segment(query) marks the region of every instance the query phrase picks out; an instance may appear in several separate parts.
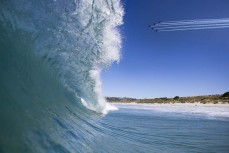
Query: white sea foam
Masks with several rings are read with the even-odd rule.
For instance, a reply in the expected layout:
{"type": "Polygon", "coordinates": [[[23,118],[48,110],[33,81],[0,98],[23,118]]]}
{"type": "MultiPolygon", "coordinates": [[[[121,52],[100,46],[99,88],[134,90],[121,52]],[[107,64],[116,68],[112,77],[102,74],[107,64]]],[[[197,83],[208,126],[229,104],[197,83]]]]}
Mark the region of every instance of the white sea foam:
{"type": "Polygon", "coordinates": [[[214,106],[214,104],[208,106],[206,103],[206,106],[200,105],[202,106],[198,106],[194,104],[191,105],[187,104],[176,105],[170,104],[126,104],[120,104],[122,105],[117,105],[119,109],[120,108],[139,109],[147,110],[156,112],[169,113],[174,113],[190,115],[200,115],[205,116],[211,118],[218,117],[229,118],[229,108],[227,104],[217,105],[214,106]],[[224,105],[226,106],[223,106],[224,105]]]}
{"type": "MultiPolygon", "coordinates": [[[[121,36],[117,28],[117,26],[121,25],[123,21],[122,20],[123,14],[124,12],[119,0],[113,1],[106,1],[106,5],[104,1],[99,0],[97,1],[93,1],[93,5],[95,5],[95,7],[98,7],[100,12],[96,16],[97,22],[106,22],[103,24],[101,35],[101,41],[98,45],[97,52],[99,52],[99,58],[95,62],[92,69],[90,70],[89,75],[94,81],[93,90],[95,94],[94,94],[97,102],[96,104],[90,101],[91,100],[86,101],[84,100],[83,104],[89,109],[105,113],[109,110],[111,110],[115,109],[115,107],[110,105],[111,104],[106,104],[106,101],[102,93],[101,84],[100,73],[103,68],[105,68],[115,61],[119,61],[120,57],[121,40],[121,36]],[[113,9],[110,8],[112,7],[113,9]]],[[[89,20],[85,21],[84,14],[81,14],[82,21],[84,24],[90,22],[89,20]]],[[[92,39],[96,39],[98,38],[94,38],[92,39]]],[[[85,5],[87,4],[82,4],[85,5]]],[[[98,27],[93,27],[96,28],[98,27]]]]}
{"type": "Polygon", "coordinates": [[[12,0],[8,0],[6,4],[0,2],[1,10],[0,21],[2,26],[7,29],[9,29],[14,33],[20,33],[26,36],[26,43],[33,44],[31,49],[31,54],[35,54],[38,57],[57,74],[57,77],[67,90],[74,93],[77,99],[81,99],[82,104],[88,108],[98,112],[104,112],[106,109],[106,101],[102,93],[101,86],[100,73],[103,69],[108,67],[115,61],[119,61],[120,57],[121,41],[121,36],[118,28],[123,22],[123,17],[124,11],[119,0],[75,0],[71,1],[59,0],[52,1],[38,0],[22,0],[18,1],[12,0]]]}

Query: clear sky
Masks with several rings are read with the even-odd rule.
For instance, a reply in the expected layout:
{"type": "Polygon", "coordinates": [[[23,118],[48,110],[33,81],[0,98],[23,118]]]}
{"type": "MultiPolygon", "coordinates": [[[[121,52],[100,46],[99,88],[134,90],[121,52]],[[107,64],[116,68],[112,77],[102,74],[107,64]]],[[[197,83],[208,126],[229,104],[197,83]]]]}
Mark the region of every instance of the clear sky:
{"type": "Polygon", "coordinates": [[[160,21],[182,20],[201,19],[206,19],[229,18],[229,0],[123,0],[125,12],[124,20],[124,24],[121,28],[123,40],[122,56],[119,64],[113,64],[111,68],[103,72],[102,76],[103,86],[103,92],[105,96],[129,97],[142,98],[185,96],[219,94],[229,91],[229,28],[225,29],[192,30],[186,31],[162,32],[157,33],[146,27],[150,24],[160,21]]]}

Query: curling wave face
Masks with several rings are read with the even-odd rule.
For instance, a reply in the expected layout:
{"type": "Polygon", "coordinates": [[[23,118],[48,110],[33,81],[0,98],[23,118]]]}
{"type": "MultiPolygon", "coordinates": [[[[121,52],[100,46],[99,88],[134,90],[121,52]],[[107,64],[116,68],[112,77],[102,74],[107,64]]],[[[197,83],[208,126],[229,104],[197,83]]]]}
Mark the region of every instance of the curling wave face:
{"type": "MultiPolygon", "coordinates": [[[[101,69],[109,65],[113,62],[119,60],[120,41],[121,42],[119,33],[116,27],[122,23],[123,10],[118,1],[110,0],[89,0],[85,1],[81,0],[75,1],[31,1],[25,0],[13,1],[2,1],[0,5],[1,9],[1,14],[0,18],[2,31],[4,30],[5,37],[12,37],[12,41],[17,41],[15,35],[22,37],[18,43],[20,44],[24,43],[24,47],[30,47],[28,53],[39,57],[52,67],[65,87],[74,92],[78,98],[82,98],[88,107],[93,110],[101,112],[104,110],[105,100],[102,98],[100,86],[99,75],[101,69]]],[[[18,54],[26,54],[24,50],[17,50],[18,54]]],[[[2,36],[4,43],[9,40],[7,40],[2,36]]],[[[3,48],[1,52],[7,52],[3,48]]]]}
{"type": "Polygon", "coordinates": [[[101,91],[100,71],[115,61],[119,61],[121,43],[121,39],[117,26],[122,24],[123,11],[119,0],[22,0],[4,0],[0,2],[0,87],[0,121],[1,125],[0,130],[0,152],[46,152],[49,148],[53,147],[63,152],[67,152],[62,147],[66,143],[60,138],[64,135],[56,134],[65,128],[65,132],[68,122],[71,122],[71,128],[78,132],[69,132],[67,135],[72,143],[68,143],[68,151],[77,147],[80,153],[80,148],[87,148],[87,143],[85,143],[85,133],[87,133],[87,137],[93,137],[96,125],[91,122],[100,115],[94,112],[102,113],[106,113],[108,107],[101,91]]]}

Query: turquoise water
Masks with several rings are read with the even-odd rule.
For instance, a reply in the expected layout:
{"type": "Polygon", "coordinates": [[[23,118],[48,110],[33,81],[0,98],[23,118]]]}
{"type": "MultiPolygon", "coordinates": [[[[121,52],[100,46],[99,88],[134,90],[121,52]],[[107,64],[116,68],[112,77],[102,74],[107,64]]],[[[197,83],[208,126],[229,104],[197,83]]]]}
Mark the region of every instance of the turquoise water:
{"type": "Polygon", "coordinates": [[[64,152],[93,152],[91,145],[96,144],[95,140],[102,130],[97,120],[111,109],[102,94],[101,89],[100,72],[107,67],[113,62],[119,60],[121,44],[121,35],[117,27],[122,24],[123,10],[120,0],[1,0],[0,3],[0,153],[41,153],[45,152],[49,153],[64,152]]]}

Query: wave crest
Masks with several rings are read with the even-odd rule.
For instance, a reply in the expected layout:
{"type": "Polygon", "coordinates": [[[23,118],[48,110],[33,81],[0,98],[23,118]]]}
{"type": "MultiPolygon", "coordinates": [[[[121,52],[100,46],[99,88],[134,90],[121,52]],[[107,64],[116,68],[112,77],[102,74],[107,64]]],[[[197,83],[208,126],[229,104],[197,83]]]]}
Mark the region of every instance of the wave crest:
{"type": "Polygon", "coordinates": [[[1,28],[5,30],[6,35],[13,35],[17,34],[23,36],[23,40],[25,44],[29,44],[31,48],[29,53],[33,54],[40,58],[54,70],[56,74],[66,89],[72,91],[78,99],[84,99],[83,104],[94,111],[105,112],[106,106],[101,90],[100,71],[115,61],[119,61],[121,44],[121,37],[117,26],[121,25],[124,12],[119,0],[74,0],[76,1],[68,0],[64,1],[58,0],[43,0],[39,1],[35,0],[21,0],[17,1],[11,0],[0,2],[0,20],[1,28]]]}

